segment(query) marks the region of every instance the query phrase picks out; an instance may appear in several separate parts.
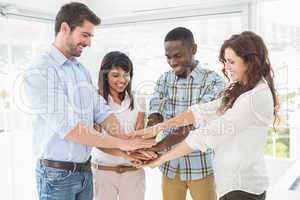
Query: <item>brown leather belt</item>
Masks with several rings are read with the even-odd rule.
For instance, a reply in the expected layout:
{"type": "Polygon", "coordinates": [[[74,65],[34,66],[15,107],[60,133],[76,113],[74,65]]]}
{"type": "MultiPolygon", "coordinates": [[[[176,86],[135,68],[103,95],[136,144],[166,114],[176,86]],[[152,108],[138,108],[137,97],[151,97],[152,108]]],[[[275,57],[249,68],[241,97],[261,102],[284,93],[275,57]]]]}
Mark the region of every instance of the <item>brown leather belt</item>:
{"type": "Polygon", "coordinates": [[[94,169],[108,171],[113,171],[118,173],[121,174],[125,172],[131,171],[135,171],[138,170],[138,169],[132,166],[119,165],[115,166],[105,166],[94,163],[91,164],[94,169]]]}
{"type": "Polygon", "coordinates": [[[40,159],[39,162],[42,166],[43,165],[47,167],[50,167],[60,169],[76,172],[83,171],[87,171],[91,170],[91,164],[90,159],[87,161],[83,163],[77,163],[61,161],[56,161],[44,159],[40,159]]]}

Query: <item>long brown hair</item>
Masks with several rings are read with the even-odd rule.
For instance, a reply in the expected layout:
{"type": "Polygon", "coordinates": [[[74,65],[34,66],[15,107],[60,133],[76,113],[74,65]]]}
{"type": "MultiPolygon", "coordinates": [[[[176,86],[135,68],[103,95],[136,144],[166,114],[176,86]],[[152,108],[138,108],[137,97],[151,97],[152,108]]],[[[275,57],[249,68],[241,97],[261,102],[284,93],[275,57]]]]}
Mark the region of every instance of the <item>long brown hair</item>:
{"type": "Polygon", "coordinates": [[[130,74],[130,80],[127,86],[122,94],[123,98],[125,97],[125,92],[127,92],[129,96],[130,100],[130,105],[129,107],[131,110],[134,109],[134,101],[132,93],[132,87],[133,67],[132,62],[129,57],[125,54],[121,52],[117,51],[113,51],[108,53],[104,56],[104,57],[102,61],[99,73],[98,82],[98,90],[99,94],[103,96],[106,101],[108,102],[108,97],[110,93],[109,83],[108,82],[108,74],[111,69],[116,66],[120,67],[125,71],[130,74]]]}
{"type": "Polygon", "coordinates": [[[223,67],[222,71],[228,80],[229,79],[227,73],[225,69],[225,49],[229,48],[233,50],[236,54],[239,57],[243,60],[247,67],[246,72],[247,81],[244,85],[238,82],[231,83],[228,88],[224,92],[224,94],[221,108],[219,109],[223,112],[232,107],[235,101],[241,94],[246,92],[254,88],[263,77],[265,79],[272,93],[274,109],[273,113],[274,117],[273,127],[279,121],[278,114],[279,102],[276,90],[274,84],[274,73],[269,60],[268,51],[265,44],[260,36],[254,33],[249,31],[245,31],[240,34],[236,34],[231,36],[228,40],[225,40],[220,50],[219,56],[219,60],[223,63],[223,67]]]}

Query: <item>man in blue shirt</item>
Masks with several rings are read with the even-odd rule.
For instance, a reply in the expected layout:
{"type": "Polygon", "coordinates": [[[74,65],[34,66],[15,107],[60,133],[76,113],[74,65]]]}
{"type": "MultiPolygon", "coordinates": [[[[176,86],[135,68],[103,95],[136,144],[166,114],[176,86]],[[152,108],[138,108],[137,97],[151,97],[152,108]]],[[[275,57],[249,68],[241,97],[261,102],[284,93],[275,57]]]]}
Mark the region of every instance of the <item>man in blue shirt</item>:
{"type": "Polygon", "coordinates": [[[151,140],[133,139],[123,139],[118,136],[121,130],[118,122],[103,98],[99,96],[96,89],[93,85],[90,75],[86,68],[75,58],[80,56],[84,48],[91,45],[91,40],[95,26],[100,24],[100,20],[85,4],[73,2],[62,6],[56,17],[55,24],[55,40],[51,47],[50,51],[45,53],[36,60],[25,70],[24,81],[24,90],[28,100],[27,105],[34,116],[34,125],[33,141],[34,151],[38,159],[36,170],[37,183],[39,195],[39,199],[56,200],[62,199],[73,200],[92,200],[93,196],[93,186],[92,175],[90,167],[90,155],[92,146],[96,147],[113,148],[118,148],[126,151],[140,148],[151,147],[155,141],[151,140]],[[99,124],[108,132],[113,136],[102,135],[93,128],[94,123],[99,124]]]}

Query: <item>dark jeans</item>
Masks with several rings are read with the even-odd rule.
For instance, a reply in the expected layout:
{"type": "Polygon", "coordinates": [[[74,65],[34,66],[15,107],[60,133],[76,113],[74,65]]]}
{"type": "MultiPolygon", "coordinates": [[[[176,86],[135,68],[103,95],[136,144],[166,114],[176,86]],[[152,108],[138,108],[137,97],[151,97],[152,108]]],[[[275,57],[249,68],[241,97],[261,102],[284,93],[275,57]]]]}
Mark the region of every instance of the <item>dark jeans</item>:
{"type": "Polygon", "coordinates": [[[237,191],[233,191],[226,194],[219,199],[222,200],[265,200],[266,196],[266,192],[263,193],[259,195],[254,194],[238,190],[237,191]]]}

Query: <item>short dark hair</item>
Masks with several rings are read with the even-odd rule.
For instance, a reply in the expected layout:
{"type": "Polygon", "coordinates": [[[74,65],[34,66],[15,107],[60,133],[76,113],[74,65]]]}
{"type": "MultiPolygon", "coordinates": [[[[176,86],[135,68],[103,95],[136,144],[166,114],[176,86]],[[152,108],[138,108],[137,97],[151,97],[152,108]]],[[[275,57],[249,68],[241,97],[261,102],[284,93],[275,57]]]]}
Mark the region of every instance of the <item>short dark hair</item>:
{"type": "Polygon", "coordinates": [[[80,26],[83,24],[84,20],[86,20],[90,22],[95,25],[99,25],[101,21],[99,17],[84,4],[82,3],[76,2],[72,2],[62,6],[56,16],[55,23],[55,35],[57,35],[60,30],[61,25],[64,21],[65,22],[70,26],[71,30],[71,31],[75,29],[75,27],[80,26]]]}
{"type": "Polygon", "coordinates": [[[178,27],[168,32],[164,40],[164,42],[170,41],[174,41],[178,40],[183,42],[182,43],[186,45],[191,46],[195,43],[193,34],[189,29],[182,27],[178,27]]]}
{"type": "Polygon", "coordinates": [[[127,92],[130,98],[130,103],[129,107],[131,110],[134,109],[134,101],[132,91],[132,84],[133,70],[133,66],[132,62],[128,56],[126,54],[119,51],[113,51],[108,53],[104,56],[104,57],[102,61],[99,73],[98,82],[98,88],[99,94],[103,96],[106,101],[108,102],[108,96],[110,93],[109,85],[108,80],[108,74],[110,70],[114,67],[120,67],[130,75],[130,80],[123,94],[125,97],[125,91],[127,92]]]}

